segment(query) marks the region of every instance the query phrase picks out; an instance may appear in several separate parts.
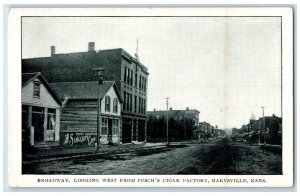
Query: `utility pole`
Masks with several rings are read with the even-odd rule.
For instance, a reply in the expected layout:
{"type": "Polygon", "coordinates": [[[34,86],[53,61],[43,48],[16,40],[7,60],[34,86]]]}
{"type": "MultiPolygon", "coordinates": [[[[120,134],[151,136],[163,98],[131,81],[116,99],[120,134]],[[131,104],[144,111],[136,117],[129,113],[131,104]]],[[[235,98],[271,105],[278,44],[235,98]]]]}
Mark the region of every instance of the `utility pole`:
{"type": "Polygon", "coordinates": [[[265,131],[265,123],[264,112],[264,108],[266,107],[262,106],[261,109],[262,107],[263,117],[263,130],[264,142],[264,146],[266,143],[266,139],[265,136],[266,138],[265,131]]]}
{"type": "Polygon", "coordinates": [[[97,111],[97,151],[101,150],[100,149],[100,140],[101,132],[100,134],[101,126],[101,106],[100,89],[100,85],[103,84],[103,73],[104,69],[105,68],[101,67],[99,68],[91,69],[97,73],[95,75],[98,79],[98,94],[97,111]]]}
{"type": "Polygon", "coordinates": [[[167,144],[168,146],[170,142],[169,141],[169,137],[168,122],[168,117],[169,103],[169,99],[171,98],[168,97],[164,99],[166,99],[167,112],[166,110],[166,116],[167,120],[166,118],[167,125],[166,123],[167,127],[166,125],[167,139],[167,144]]]}

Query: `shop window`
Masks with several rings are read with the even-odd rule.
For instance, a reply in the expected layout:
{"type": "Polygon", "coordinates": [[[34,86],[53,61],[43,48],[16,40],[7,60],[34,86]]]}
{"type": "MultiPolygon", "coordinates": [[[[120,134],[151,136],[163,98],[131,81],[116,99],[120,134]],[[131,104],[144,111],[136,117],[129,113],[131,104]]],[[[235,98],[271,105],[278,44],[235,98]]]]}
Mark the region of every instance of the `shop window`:
{"type": "Polygon", "coordinates": [[[55,109],[53,109],[49,108],[48,111],[47,118],[47,122],[46,139],[48,141],[54,141],[55,139],[55,123],[56,125],[55,119],[56,121],[55,114],[55,109]]]}
{"type": "Polygon", "coordinates": [[[113,119],[112,130],[112,134],[114,135],[118,135],[119,133],[119,119],[113,119]]]}
{"type": "Polygon", "coordinates": [[[36,98],[40,98],[40,82],[34,82],[33,85],[33,97],[36,98]]]}
{"type": "Polygon", "coordinates": [[[101,135],[107,135],[108,131],[108,119],[106,118],[102,118],[101,131],[101,135]]]}

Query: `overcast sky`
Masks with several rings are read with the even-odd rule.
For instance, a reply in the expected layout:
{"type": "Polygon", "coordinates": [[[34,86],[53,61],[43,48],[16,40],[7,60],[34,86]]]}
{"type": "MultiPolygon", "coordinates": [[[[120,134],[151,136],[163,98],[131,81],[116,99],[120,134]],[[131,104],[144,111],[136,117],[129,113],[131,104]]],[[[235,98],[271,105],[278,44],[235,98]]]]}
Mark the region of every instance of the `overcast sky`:
{"type": "Polygon", "coordinates": [[[139,39],[139,54],[141,62],[149,68],[148,89],[148,110],[166,110],[166,97],[170,97],[170,106],[174,109],[196,109],[200,111],[200,121],[205,121],[223,128],[239,127],[247,123],[253,112],[256,118],[263,116],[261,106],[265,106],[265,115],[281,115],[281,26],[279,17],[174,17],[170,18],[152,17],[117,17],[56,17],[52,18],[46,17],[23,18],[22,29],[23,58],[44,57],[50,55],[50,46],[55,45],[57,53],[63,53],[87,51],[89,41],[96,42],[96,50],[116,48],[123,48],[133,56],[136,50],[136,40],[139,39]]]}

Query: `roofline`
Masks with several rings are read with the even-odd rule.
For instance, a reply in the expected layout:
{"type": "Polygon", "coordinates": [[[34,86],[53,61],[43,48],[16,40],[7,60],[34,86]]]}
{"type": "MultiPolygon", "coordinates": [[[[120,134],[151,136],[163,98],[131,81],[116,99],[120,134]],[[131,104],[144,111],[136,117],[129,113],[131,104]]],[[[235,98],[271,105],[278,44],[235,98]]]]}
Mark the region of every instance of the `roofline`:
{"type": "Polygon", "coordinates": [[[54,95],[54,97],[59,104],[60,105],[62,106],[62,101],[56,92],[52,87],[50,84],[42,74],[41,72],[34,72],[30,73],[21,73],[24,74],[31,74],[36,73],[37,75],[33,77],[21,86],[23,87],[34,80],[36,78],[40,76],[44,82],[46,87],[46,88],[50,88],[48,90],[50,89],[54,95]]]}
{"type": "MultiPolygon", "coordinates": [[[[87,83],[98,82],[98,80],[94,80],[92,81],[78,82],[51,82],[51,84],[65,83],[87,83]]],[[[108,81],[103,81],[104,83],[107,82],[105,83],[110,82],[115,83],[115,81],[110,80],[108,81]]]]}
{"type": "MultiPolygon", "coordinates": [[[[175,110],[173,108],[172,110],[168,110],[169,111],[196,111],[196,112],[200,113],[200,111],[196,109],[183,110],[179,110],[175,109],[175,110]]],[[[146,111],[149,112],[166,112],[167,110],[154,110],[156,111],[146,111]]]]}
{"type": "Polygon", "coordinates": [[[58,53],[53,54],[53,55],[48,56],[36,57],[24,58],[21,60],[27,60],[41,58],[51,58],[52,56],[59,55],[63,55],[74,54],[89,53],[94,52],[98,53],[102,51],[117,50],[121,50],[126,51],[122,48],[114,48],[112,49],[108,49],[100,50],[90,51],[74,52],[58,53]]]}
{"type": "Polygon", "coordinates": [[[22,73],[22,75],[25,74],[37,74],[29,80],[27,81],[23,84],[22,83],[22,87],[26,85],[32,81],[40,75],[41,75],[41,72],[33,72],[29,73],[22,73]]]}
{"type": "MultiPolygon", "coordinates": [[[[116,89],[115,90],[117,95],[119,99],[120,103],[123,103],[123,99],[115,82],[116,81],[102,81],[105,83],[111,83],[110,87],[108,89],[105,93],[106,95],[108,91],[112,86],[116,89]]],[[[86,82],[58,82],[54,83],[56,82],[50,83],[53,84],[68,83],[86,83],[99,82],[97,81],[90,81],[86,82]]],[[[69,98],[69,100],[92,100],[96,99],[96,100],[99,98],[69,98]]],[[[104,97],[100,98],[100,99],[104,99],[102,98],[104,97]]]]}

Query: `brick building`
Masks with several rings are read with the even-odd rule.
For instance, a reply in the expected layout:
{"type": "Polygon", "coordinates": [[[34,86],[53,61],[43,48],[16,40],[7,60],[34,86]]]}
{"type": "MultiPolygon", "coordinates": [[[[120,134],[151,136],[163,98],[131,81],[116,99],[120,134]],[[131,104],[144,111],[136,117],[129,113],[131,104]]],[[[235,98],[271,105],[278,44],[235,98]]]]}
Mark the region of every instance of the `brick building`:
{"type": "Polygon", "coordinates": [[[123,104],[121,112],[121,142],[125,143],[141,141],[146,141],[146,115],[147,95],[148,69],[140,62],[138,58],[133,57],[124,50],[120,48],[116,49],[103,50],[95,51],[95,43],[91,41],[88,45],[88,51],[84,52],[56,54],[54,46],[51,46],[51,56],[47,57],[24,59],[22,61],[22,73],[41,71],[50,83],[69,82],[88,82],[97,80],[97,79],[93,70],[95,68],[104,67],[104,80],[114,81],[116,84],[120,92],[123,99],[123,104]]]}
{"type": "MultiPolygon", "coordinates": [[[[171,141],[178,141],[189,140],[193,139],[193,132],[197,131],[198,129],[199,116],[200,112],[195,109],[189,109],[187,106],[186,110],[173,110],[171,107],[168,112],[169,132],[169,136],[171,141]]],[[[147,111],[148,123],[148,137],[153,141],[164,141],[166,137],[166,124],[167,114],[166,110],[161,110],[159,111],[156,110],[152,111],[147,111]]]]}

